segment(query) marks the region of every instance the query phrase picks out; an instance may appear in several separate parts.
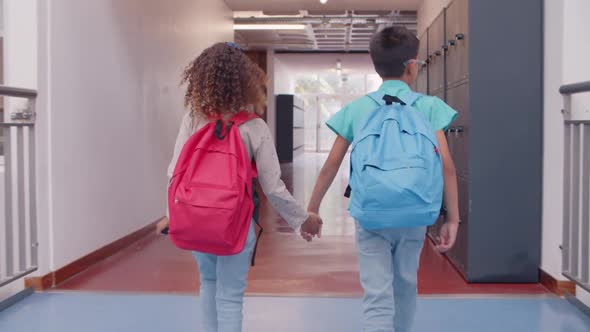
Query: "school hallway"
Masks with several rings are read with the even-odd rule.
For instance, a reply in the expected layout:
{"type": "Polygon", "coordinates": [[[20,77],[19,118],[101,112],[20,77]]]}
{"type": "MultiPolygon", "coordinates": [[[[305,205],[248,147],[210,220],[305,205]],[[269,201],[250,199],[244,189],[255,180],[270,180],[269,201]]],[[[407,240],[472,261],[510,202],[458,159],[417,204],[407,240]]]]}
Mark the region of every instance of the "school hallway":
{"type": "MultiPolygon", "coordinates": [[[[199,323],[198,270],[192,255],[174,247],[166,236],[148,234],[117,254],[98,263],[47,292],[34,294],[0,313],[0,331],[46,332],[89,331],[196,331],[199,323]]],[[[261,218],[264,229],[254,267],[250,271],[245,308],[244,331],[315,331],[319,332],[332,331],[351,332],[360,330],[360,288],[354,240],[354,226],[346,211],[347,200],[341,196],[349,178],[343,170],[326,198],[326,204],[322,209],[324,224],[322,238],[307,243],[285,225],[269,206],[267,201],[263,201],[261,218]]],[[[540,284],[468,284],[444,256],[434,250],[431,240],[427,238],[423,252],[419,276],[419,301],[415,331],[546,331],[581,332],[590,329],[590,319],[575,305],[551,293],[540,284]]],[[[295,158],[293,164],[283,164],[284,179],[297,198],[303,200],[313,184],[310,179],[314,179],[328,154],[322,153],[304,153],[295,158]]]]}
{"type": "MultiPolygon", "coordinates": [[[[250,154],[265,143],[266,152],[253,158],[265,165],[267,179],[279,174],[273,159],[275,150],[286,187],[300,205],[307,206],[324,162],[339,134],[352,141],[362,117],[354,118],[369,103],[355,102],[379,90],[401,104],[425,113],[429,124],[447,139],[448,153],[435,144],[435,153],[452,157],[457,174],[458,216],[440,219],[426,231],[418,273],[418,301],[414,332],[590,332],[590,73],[590,64],[579,56],[589,53],[589,0],[362,0],[0,0],[0,332],[195,332],[201,330],[200,274],[193,253],[177,248],[168,237],[155,231],[167,211],[168,167],[186,127],[187,101],[259,84],[263,86],[243,94],[240,107],[255,110],[263,121],[248,130],[250,154]],[[405,75],[394,79],[376,65],[375,44],[398,43],[372,38],[385,29],[404,31],[409,47],[402,62],[382,53],[387,69],[399,68],[405,75]],[[455,245],[445,254],[438,253],[434,239],[448,220],[460,221],[455,245]],[[216,62],[213,78],[196,58],[214,45],[216,62]],[[187,84],[180,84],[184,69],[195,80],[208,87],[187,92],[187,84]],[[330,122],[338,113],[343,124],[340,131],[330,122]],[[411,90],[419,93],[415,102],[404,105],[411,90]]],[[[245,290],[243,328],[244,332],[358,332],[363,330],[362,300],[355,223],[348,211],[349,198],[343,197],[349,183],[351,147],[321,204],[322,234],[308,243],[279,215],[261,191],[260,220],[263,230],[245,290]]],[[[210,166],[214,186],[229,176],[210,166]]],[[[418,168],[391,163],[387,172],[418,168]]],[[[201,100],[195,112],[204,112],[206,103],[201,100]]],[[[412,130],[399,125],[400,133],[411,134],[412,130]]]]}

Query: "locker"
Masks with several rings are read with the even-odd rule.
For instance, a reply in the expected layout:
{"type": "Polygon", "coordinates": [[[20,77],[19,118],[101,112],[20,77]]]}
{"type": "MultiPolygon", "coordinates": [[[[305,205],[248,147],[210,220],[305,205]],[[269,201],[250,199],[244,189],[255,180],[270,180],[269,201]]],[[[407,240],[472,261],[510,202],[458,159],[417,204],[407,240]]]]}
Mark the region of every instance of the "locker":
{"type": "Polygon", "coordinates": [[[442,100],[444,100],[444,90],[439,90],[433,94],[432,95],[441,99],[442,100]]]}
{"type": "Polygon", "coordinates": [[[445,81],[444,77],[445,67],[445,62],[443,48],[445,41],[445,15],[443,11],[428,29],[428,63],[429,61],[428,70],[428,91],[432,94],[444,89],[445,81]]]}
{"type": "Polygon", "coordinates": [[[445,48],[446,52],[446,84],[449,85],[468,79],[468,68],[469,64],[468,49],[468,0],[454,0],[446,11],[446,44],[445,48]]]}
{"type": "Polygon", "coordinates": [[[415,84],[414,83],[415,88],[414,90],[421,93],[426,94],[428,93],[428,73],[427,66],[424,66],[418,73],[418,75],[415,84]]]}
{"type": "MultiPolygon", "coordinates": [[[[491,1],[454,0],[427,29],[428,81],[429,94],[443,99],[458,112],[459,116],[446,133],[450,151],[457,167],[461,225],[456,244],[447,256],[468,282],[537,282],[541,248],[540,237],[542,177],[542,88],[543,78],[541,69],[543,62],[542,46],[543,38],[542,28],[543,18],[542,2],[501,0],[491,1]],[[512,63],[515,57],[526,60],[519,62],[518,75],[506,76],[506,63],[512,63]],[[498,237],[502,240],[502,246],[497,246],[498,237]],[[506,8],[510,8],[510,15],[506,15],[506,8]]],[[[436,237],[442,223],[440,219],[428,232],[436,237]]]]}
{"type": "MultiPolygon", "coordinates": [[[[428,93],[428,67],[427,65],[420,68],[417,79],[415,85],[415,91],[426,94],[428,93]]],[[[420,41],[420,46],[417,58],[422,61],[426,61],[428,56],[428,40],[427,36],[429,35],[425,31],[419,39],[420,41]]]]}
{"type": "Polygon", "coordinates": [[[469,83],[465,83],[458,86],[447,89],[447,103],[458,112],[458,116],[448,129],[448,133],[447,136],[450,142],[449,145],[452,145],[451,153],[459,175],[468,176],[469,174],[469,145],[470,113],[469,83]]]}

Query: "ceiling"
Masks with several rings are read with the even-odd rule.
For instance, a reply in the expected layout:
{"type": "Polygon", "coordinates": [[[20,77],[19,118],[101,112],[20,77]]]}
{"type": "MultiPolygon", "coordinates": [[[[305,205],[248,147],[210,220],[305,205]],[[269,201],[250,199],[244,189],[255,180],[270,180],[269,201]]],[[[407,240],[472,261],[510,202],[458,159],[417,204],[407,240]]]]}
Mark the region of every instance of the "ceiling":
{"type": "MultiPolygon", "coordinates": [[[[390,8],[386,10],[302,10],[292,11],[282,10],[234,11],[234,20],[236,24],[279,25],[299,24],[306,27],[301,30],[242,30],[236,31],[236,42],[246,49],[274,49],[280,51],[294,52],[298,51],[309,52],[364,52],[368,51],[370,38],[379,30],[384,27],[394,25],[402,25],[415,32],[417,28],[417,14],[415,10],[403,10],[399,8],[390,8]]],[[[370,0],[360,1],[355,3],[370,3],[374,4],[387,2],[392,3],[414,3],[418,1],[376,1],[370,0]]],[[[271,1],[250,1],[236,0],[235,3],[258,3],[271,5],[271,1]]],[[[342,1],[332,0],[328,3],[350,3],[353,1],[342,1]]],[[[296,2],[314,4],[320,1],[312,1],[303,0],[296,2]]],[[[230,3],[234,0],[226,0],[230,3]]]]}
{"type": "Polygon", "coordinates": [[[311,55],[299,54],[276,54],[274,59],[275,65],[279,64],[288,69],[290,73],[317,73],[336,72],[337,63],[340,62],[342,70],[342,74],[346,75],[355,74],[364,74],[374,72],[374,67],[369,54],[315,54],[311,55]]]}
{"type": "Polygon", "coordinates": [[[323,5],[317,0],[224,0],[229,8],[235,11],[256,11],[260,10],[269,11],[318,10],[409,10],[417,10],[423,0],[328,0],[327,4],[323,5]]]}

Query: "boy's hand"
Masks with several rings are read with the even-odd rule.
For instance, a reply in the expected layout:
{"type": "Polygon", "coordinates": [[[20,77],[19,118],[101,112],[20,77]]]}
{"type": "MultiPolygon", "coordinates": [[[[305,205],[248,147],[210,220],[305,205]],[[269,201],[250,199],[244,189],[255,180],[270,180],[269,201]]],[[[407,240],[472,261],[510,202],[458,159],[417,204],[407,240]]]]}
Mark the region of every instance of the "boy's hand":
{"type": "Polygon", "coordinates": [[[455,243],[457,235],[459,224],[458,220],[457,222],[453,221],[454,222],[445,222],[440,229],[439,236],[437,237],[437,241],[436,250],[442,253],[446,252],[452,248],[455,243]]]}
{"type": "Polygon", "coordinates": [[[167,217],[164,217],[157,223],[156,228],[156,233],[157,235],[161,234],[162,230],[164,230],[169,224],[169,220],[167,217]]]}
{"type": "Polygon", "coordinates": [[[321,229],[323,222],[320,216],[315,213],[309,213],[309,216],[305,223],[301,227],[301,235],[306,241],[311,242],[314,236],[321,237],[321,229]]]}

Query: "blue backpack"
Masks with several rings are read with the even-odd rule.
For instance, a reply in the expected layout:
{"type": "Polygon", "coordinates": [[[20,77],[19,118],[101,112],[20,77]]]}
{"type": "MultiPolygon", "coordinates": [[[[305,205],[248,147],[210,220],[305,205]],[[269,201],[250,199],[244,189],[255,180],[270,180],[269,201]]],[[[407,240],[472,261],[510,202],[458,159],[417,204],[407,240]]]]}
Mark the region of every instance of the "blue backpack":
{"type": "Polygon", "coordinates": [[[412,106],[423,95],[412,92],[403,96],[403,100],[378,92],[368,95],[380,105],[375,111],[369,113],[356,128],[352,145],[351,160],[351,176],[350,180],[351,198],[349,209],[351,215],[366,229],[373,230],[403,227],[431,226],[439,216],[442,203],[443,184],[442,163],[435,134],[428,120],[412,106]]]}

